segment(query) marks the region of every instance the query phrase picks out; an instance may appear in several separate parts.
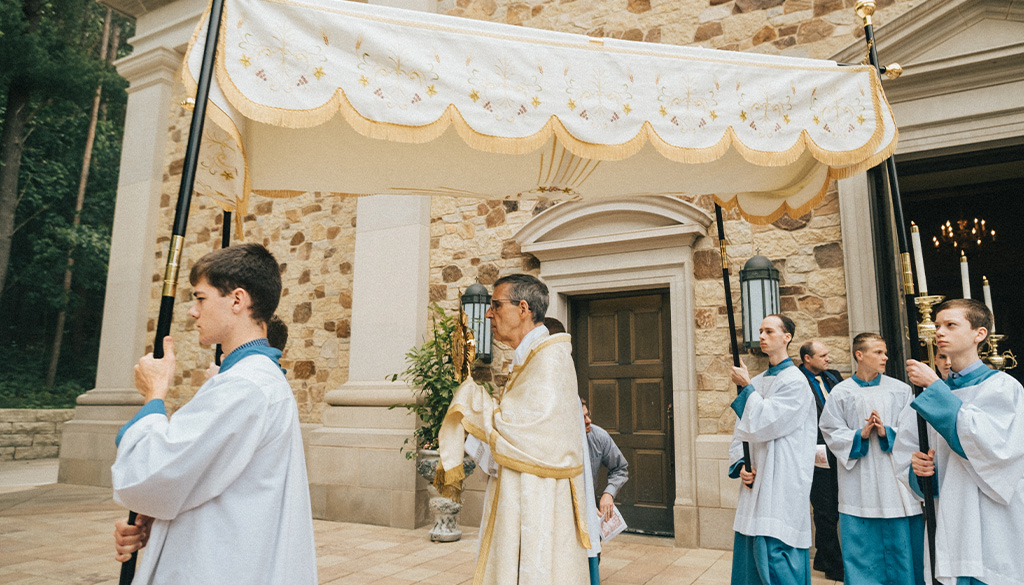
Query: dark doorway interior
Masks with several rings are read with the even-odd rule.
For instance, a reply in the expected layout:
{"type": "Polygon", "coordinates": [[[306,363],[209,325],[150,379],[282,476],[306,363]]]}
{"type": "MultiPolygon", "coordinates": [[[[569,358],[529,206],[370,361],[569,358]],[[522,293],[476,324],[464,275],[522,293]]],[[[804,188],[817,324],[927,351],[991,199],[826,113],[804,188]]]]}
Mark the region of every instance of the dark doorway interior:
{"type": "MultiPolygon", "coordinates": [[[[983,300],[982,279],[987,276],[990,283],[997,332],[1007,336],[999,345],[1000,353],[1010,349],[1017,357],[1023,357],[1024,311],[1019,296],[1024,287],[1024,238],[1020,225],[1024,215],[1024,146],[1019,144],[969,152],[897,161],[906,220],[917,223],[921,231],[929,293],[954,298],[962,298],[960,250],[964,248],[968,262],[972,298],[983,300]],[[981,246],[963,241],[956,248],[942,240],[941,226],[949,222],[952,227],[962,220],[973,227],[975,218],[985,221],[986,231],[996,230],[994,242],[984,237],[981,246]],[[933,241],[933,237],[940,241],[937,247],[933,241]]],[[[1023,381],[1023,365],[1006,372],[1023,381]]]]}
{"type": "MultiPolygon", "coordinates": [[[[620,491],[615,501],[631,531],[668,536],[673,535],[674,471],[673,467],[671,367],[669,296],[667,291],[647,291],[623,294],[577,297],[571,299],[571,322],[580,395],[588,400],[594,423],[609,433],[628,461],[630,478],[620,491]]],[[[606,484],[607,471],[602,468],[596,487],[600,493],[606,484]]]]}

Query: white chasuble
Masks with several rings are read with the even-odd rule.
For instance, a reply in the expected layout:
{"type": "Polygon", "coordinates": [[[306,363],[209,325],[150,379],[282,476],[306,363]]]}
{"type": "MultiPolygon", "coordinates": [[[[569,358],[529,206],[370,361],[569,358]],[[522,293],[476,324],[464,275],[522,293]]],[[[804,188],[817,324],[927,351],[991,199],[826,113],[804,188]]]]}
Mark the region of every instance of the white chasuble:
{"type": "Polygon", "coordinates": [[[540,335],[523,364],[514,369],[500,398],[493,396],[469,378],[458,388],[440,431],[440,468],[461,471],[466,431],[489,445],[494,459],[499,466],[497,475],[491,482],[485,504],[479,556],[473,581],[475,585],[586,585],[589,581],[587,553],[590,543],[584,511],[586,497],[583,473],[583,439],[579,428],[580,408],[569,334],[540,335]]]}
{"type": "Polygon", "coordinates": [[[877,411],[885,427],[898,431],[898,419],[903,409],[913,399],[909,385],[882,374],[878,385],[861,387],[851,376],[833,388],[823,410],[819,423],[823,436],[838,460],[839,512],[864,518],[896,518],[921,514],[921,507],[906,486],[897,479],[891,455],[892,445],[888,444],[896,436],[881,438],[874,433],[866,440],[857,440],[872,411],[877,411]],[[851,456],[855,443],[859,443],[857,453],[851,456]]]}
{"type": "MultiPolygon", "coordinates": [[[[1024,389],[1019,382],[1004,372],[998,372],[979,383],[951,390],[963,403],[956,414],[955,429],[966,458],[953,451],[945,439],[928,425],[929,445],[935,452],[935,466],[937,482],[936,577],[945,585],[955,585],[958,577],[973,577],[988,585],[1024,585],[1024,557],[1020,549],[1024,536],[1024,389]]],[[[919,485],[911,472],[910,456],[919,449],[916,411],[908,406],[901,414],[893,455],[897,476],[916,491],[919,485]]]]}
{"type": "Polygon", "coordinates": [[[114,502],[155,519],[133,583],[137,585],[229,584],[316,585],[317,572],[309,490],[296,402],[287,381],[275,362],[262,355],[248,356],[206,382],[193,397],[169,419],[161,413],[144,416],[123,434],[112,470],[114,502]]]}
{"type": "Polygon", "coordinates": [[[810,493],[816,450],[817,430],[817,415],[807,379],[797,367],[790,365],[771,377],[764,372],[750,380],[754,390],[747,399],[742,415],[736,423],[730,448],[730,465],[743,459],[742,442],[747,440],[756,476],[752,489],[740,483],[734,526],[734,531],[747,536],[771,536],[792,547],[806,549],[811,545],[810,493]]]}

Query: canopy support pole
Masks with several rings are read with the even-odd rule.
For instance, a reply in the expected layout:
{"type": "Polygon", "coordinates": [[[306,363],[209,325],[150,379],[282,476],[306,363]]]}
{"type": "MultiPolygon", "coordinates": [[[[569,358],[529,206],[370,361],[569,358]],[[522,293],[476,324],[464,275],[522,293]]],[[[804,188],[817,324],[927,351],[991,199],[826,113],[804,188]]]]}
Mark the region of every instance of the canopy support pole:
{"type": "MultiPolygon", "coordinates": [[[[163,358],[163,338],[169,335],[180,265],[199,153],[205,118],[206,109],[213,72],[213,67],[224,4],[224,0],[212,0],[201,71],[199,76],[182,174],[164,275],[162,296],[153,349],[154,358],[163,358]]],[[[134,578],[138,552],[134,552],[129,560],[122,563],[119,581],[120,585],[130,585],[134,578]]],[[[129,511],[128,525],[134,525],[138,514],[134,511],[129,511]]]]}
{"type": "MultiPolygon", "coordinates": [[[[889,192],[894,218],[902,275],[905,311],[896,311],[895,317],[899,320],[900,330],[904,331],[909,339],[910,353],[916,358],[921,358],[921,348],[918,335],[915,296],[915,289],[906,232],[894,155],[885,161],[889,192]]],[[[939,585],[938,581],[935,577],[935,543],[936,515],[932,477],[918,478],[924,498],[924,512],[927,535],[932,584],[939,585]]],[[[859,0],[855,7],[856,14],[864,21],[865,40],[868,48],[868,60],[881,76],[884,70],[879,66],[871,17],[875,10],[875,0],[859,0]]],[[[929,445],[926,421],[918,413],[917,418],[920,451],[929,452],[929,445]]],[[[913,391],[916,396],[920,395],[922,389],[913,384],[913,391]]]]}
{"type": "MultiPolygon", "coordinates": [[[[732,356],[734,366],[739,368],[740,362],[737,335],[731,289],[731,284],[722,210],[721,206],[716,201],[715,210],[719,245],[722,263],[723,280],[732,356]]],[[[742,444],[743,450],[743,468],[749,473],[752,468],[749,445],[745,440],[742,444]]],[[[737,395],[744,389],[737,385],[737,395]]]]}
{"type": "MultiPolygon", "coordinates": [[[[232,212],[224,210],[223,215],[222,229],[221,248],[223,249],[230,246],[231,238],[231,228],[232,212]]],[[[215,364],[220,367],[223,353],[222,345],[218,343],[216,346],[215,355],[215,364]]]]}

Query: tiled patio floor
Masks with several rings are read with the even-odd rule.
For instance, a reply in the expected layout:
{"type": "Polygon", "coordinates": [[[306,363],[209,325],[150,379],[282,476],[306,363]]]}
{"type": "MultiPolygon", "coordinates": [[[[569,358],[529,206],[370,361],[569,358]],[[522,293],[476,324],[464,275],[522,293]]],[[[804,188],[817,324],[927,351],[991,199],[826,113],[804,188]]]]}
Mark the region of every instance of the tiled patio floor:
{"type": "MultiPolygon", "coordinates": [[[[2,462],[0,472],[0,585],[117,584],[119,566],[113,559],[112,538],[113,522],[126,513],[111,501],[109,489],[51,483],[56,476],[56,463],[2,462]]],[[[315,525],[320,583],[335,585],[402,585],[421,584],[455,585],[471,582],[477,544],[476,529],[465,529],[463,541],[441,545],[429,542],[428,527],[411,530],[316,520],[315,525]]],[[[729,583],[731,555],[728,551],[674,548],[670,540],[624,534],[606,545],[601,564],[602,583],[612,585],[713,585],[729,583]]],[[[829,585],[833,583],[816,574],[813,585],[829,585]]]]}

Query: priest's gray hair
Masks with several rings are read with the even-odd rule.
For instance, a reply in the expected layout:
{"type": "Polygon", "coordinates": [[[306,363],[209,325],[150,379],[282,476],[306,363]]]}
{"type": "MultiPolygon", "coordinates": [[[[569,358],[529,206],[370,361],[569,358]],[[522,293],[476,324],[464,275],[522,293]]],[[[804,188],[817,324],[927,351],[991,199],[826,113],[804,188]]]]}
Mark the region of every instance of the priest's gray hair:
{"type": "Polygon", "coordinates": [[[546,285],[535,277],[527,274],[518,273],[501,277],[494,283],[495,291],[500,285],[509,284],[509,297],[515,303],[525,300],[532,314],[534,323],[540,323],[544,321],[549,302],[548,297],[548,289],[546,285]]]}

